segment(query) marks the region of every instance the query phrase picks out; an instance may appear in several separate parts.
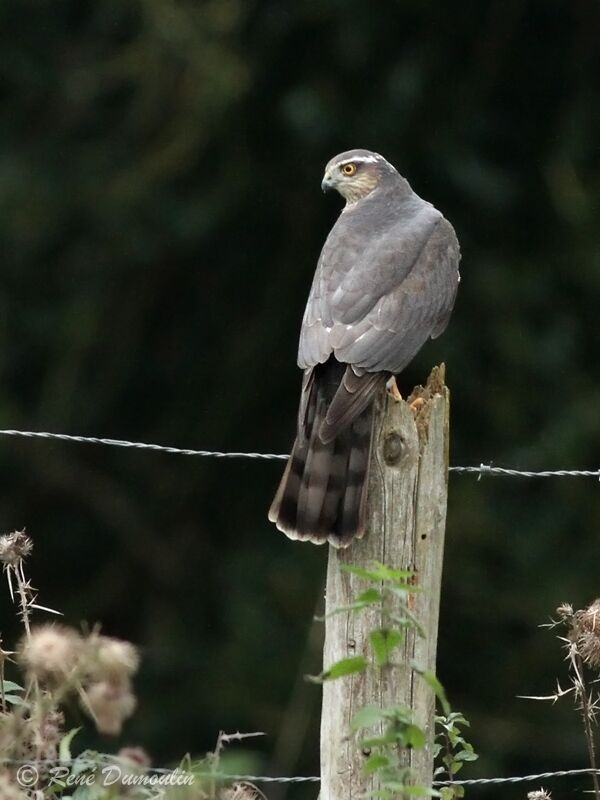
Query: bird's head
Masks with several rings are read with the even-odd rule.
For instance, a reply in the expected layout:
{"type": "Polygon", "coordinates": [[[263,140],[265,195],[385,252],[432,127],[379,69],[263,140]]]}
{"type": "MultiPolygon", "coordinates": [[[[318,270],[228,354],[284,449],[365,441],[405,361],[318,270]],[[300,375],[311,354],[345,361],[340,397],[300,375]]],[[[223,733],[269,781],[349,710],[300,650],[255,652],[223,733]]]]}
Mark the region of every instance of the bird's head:
{"type": "Polygon", "coordinates": [[[321,185],[323,192],[334,188],[350,204],[354,203],[368,195],[391,177],[399,175],[395,169],[385,158],[374,152],[361,149],[355,149],[338,154],[328,162],[321,185]]]}

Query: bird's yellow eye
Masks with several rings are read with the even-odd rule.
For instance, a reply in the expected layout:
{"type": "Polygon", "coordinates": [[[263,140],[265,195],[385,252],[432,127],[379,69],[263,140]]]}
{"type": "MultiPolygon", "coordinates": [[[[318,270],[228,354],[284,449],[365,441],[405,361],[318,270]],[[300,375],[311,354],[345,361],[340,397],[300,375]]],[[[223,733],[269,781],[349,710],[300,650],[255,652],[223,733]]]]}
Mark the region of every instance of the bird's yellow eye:
{"type": "Polygon", "coordinates": [[[353,176],[356,172],[357,168],[355,163],[347,163],[342,166],[342,172],[347,176],[353,176]]]}

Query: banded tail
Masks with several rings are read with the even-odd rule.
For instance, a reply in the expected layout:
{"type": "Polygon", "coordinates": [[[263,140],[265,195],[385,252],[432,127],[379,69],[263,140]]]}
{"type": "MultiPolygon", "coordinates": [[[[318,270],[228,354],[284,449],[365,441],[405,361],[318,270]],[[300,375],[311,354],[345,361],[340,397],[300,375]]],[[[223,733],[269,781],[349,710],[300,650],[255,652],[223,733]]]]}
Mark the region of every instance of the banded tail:
{"type": "Polygon", "coordinates": [[[290,538],[322,544],[328,541],[336,547],[345,547],[364,534],[366,494],[373,427],[373,398],[385,381],[384,375],[356,371],[332,358],[305,373],[299,416],[297,437],[269,513],[269,519],[290,538]]]}

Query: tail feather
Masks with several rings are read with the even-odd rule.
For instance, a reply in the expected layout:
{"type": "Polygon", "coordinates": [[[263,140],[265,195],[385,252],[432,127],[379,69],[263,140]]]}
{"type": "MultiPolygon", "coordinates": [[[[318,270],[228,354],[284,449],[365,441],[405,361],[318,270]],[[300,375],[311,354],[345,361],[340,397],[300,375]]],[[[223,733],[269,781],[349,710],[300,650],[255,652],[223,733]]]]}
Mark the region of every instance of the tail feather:
{"type": "Polygon", "coordinates": [[[291,538],[323,543],[327,541],[338,547],[346,547],[353,539],[364,535],[365,502],[372,433],[373,409],[372,402],[331,439],[323,436],[323,424],[332,400],[341,383],[340,364],[336,363],[332,369],[325,369],[316,379],[304,411],[305,426],[300,430],[269,513],[269,519],[291,538]]]}
{"type": "Polygon", "coordinates": [[[364,512],[371,444],[373,412],[371,407],[370,413],[361,415],[353,425],[354,445],[351,449],[349,455],[346,476],[346,486],[341,505],[338,521],[338,530],[341,532],[355,529],[363,534],[364,512]]]}

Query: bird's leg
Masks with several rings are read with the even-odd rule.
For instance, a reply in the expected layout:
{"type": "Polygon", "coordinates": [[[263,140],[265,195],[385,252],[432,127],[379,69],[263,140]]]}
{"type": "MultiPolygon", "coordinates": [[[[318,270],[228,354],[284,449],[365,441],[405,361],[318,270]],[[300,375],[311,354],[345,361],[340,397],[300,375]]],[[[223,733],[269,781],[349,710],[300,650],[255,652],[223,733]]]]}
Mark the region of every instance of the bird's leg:
{"type": "Polygon", "coordinates": [[[402,396],[399,390],[397,385],[395,376],[393,374],[386,383],[386,389],[388,394],[391,398],[397,402],[399,402],[403,400],[402,396]]]}

